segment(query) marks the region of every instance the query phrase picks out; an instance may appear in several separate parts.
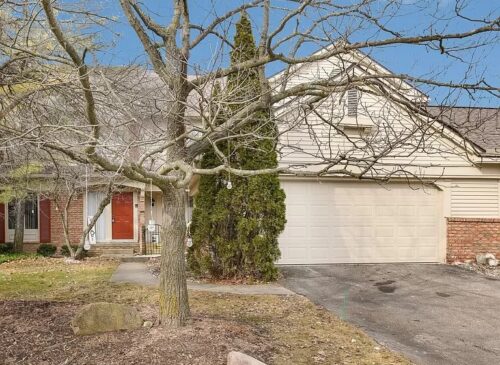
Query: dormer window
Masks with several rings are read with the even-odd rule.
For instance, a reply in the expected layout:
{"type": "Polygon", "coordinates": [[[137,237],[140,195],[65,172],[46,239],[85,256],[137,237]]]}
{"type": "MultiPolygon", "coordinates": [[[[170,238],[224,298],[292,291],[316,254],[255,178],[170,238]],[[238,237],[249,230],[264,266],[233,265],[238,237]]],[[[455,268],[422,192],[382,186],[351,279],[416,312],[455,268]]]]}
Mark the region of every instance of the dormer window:
{"type": "Polygon", "coordinates": [[[350,117],[357,117],[358,107],[358,90],[356,89],[351,89],[347,91],[347,116],[350,117]]]}

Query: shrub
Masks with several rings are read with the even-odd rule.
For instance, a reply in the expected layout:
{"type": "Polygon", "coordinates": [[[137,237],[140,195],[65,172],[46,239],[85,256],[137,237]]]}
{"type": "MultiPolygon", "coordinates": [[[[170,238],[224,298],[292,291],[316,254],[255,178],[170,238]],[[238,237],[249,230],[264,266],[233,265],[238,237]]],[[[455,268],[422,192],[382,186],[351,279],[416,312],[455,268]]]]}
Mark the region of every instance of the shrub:
{"type": "Polygon", "coordinates": [[[12,252],[13,248],[13,243],[1,243],[0,246],[0,254],[4,254],[12,252]]]}
{"type": "Polygon", "coordinates": [[[55,245],[49,244],[42,244],[38,247],[37,252],[37,253],[43,256],[48,257],[54,255],[56,252],[57,248],[55,245]]]}
{"type": "MultiPolygon", "coordinates": [[[[63,245],[60,249],[60,253],[62,256],[69,257],[70,255],[69,249],[68,249],[67,245],[63,245]]],[[[78,248],[78,245],[71,245],[71,247],[75,253],[78,248]]],[[[86,254],[86,250],[83,250],[82,253],[83,256],[87,255],[86,254]]]]}

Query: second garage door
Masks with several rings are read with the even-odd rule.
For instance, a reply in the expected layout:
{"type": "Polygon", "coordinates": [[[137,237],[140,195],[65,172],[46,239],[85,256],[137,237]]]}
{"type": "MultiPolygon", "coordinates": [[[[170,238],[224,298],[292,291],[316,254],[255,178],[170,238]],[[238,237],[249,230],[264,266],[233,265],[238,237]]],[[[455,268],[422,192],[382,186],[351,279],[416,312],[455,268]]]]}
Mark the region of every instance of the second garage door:
{"type": "Polygon", "coordinates": [[[281,264],[350,263],[419,262],[439,262],[439,246],[440,198],[439,193],[435,188],[413,189],[406,184],[390,184],[381,186],[375,183],[354,182],[350,183],[307,181],[300,180],[284,180],[282,186],[286,192],[287,222],[285,230],[280,237],[281,264]]]}

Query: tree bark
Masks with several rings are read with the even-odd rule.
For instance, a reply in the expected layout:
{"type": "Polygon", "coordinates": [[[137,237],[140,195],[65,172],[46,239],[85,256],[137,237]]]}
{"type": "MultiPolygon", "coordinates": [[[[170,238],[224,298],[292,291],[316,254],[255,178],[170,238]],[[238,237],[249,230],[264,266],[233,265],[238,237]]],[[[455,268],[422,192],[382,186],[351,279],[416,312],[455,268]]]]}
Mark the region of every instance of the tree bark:
{"type": "Polygon", "coordinates": [[[18,199],[15,203],[15,225],[14,240],[14,244],[13,251],[17,253],[23,252],[24,230],[25,203],[25,199],[18,199]]]}
{"type": "Polygon", "coordinates": [[[163,191],[162,243],[161,258],[160,289],[160,320],[162,324],[169,326],[184,326],[190,315],[186,278],[185,247],[186,221],[185,223],[185,192],[181,189],[172,187],[163,191]]]}
{"type": "Polygon", "coordinates": [[[97,222],[97,221],[102,214],[106,206],[110,204],[112,199],[113,191],[113,182],[111,181],[107,187],[106,195],[100,203],[95,214],[94,215],[91,220],[85,228],[83,232],[77,249],[72,258],[79,260],[83,258],[83,252],[86,239],[90,232],[97,222]]]}

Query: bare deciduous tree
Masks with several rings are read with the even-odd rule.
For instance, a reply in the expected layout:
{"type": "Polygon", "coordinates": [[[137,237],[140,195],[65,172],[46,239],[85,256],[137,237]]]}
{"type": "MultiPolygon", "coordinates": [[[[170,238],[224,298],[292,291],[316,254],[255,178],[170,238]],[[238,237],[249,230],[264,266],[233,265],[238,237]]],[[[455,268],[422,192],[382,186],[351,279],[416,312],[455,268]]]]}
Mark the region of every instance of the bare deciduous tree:
{"type": "Polygon", "coordinates": [[[90,187],[94,191],[102,191],[102,196],[95,212],[80,233],[80,237],[74,249],[72,244],[70,226],[75,223],[70,221],[70,214],[71,208],[77,199],[83,199],[89,190],[88,181],[88,170],[82,166],[73,164],[69,161],[57,161],[52,154],[47,160],[39,157],[39,161],[46,161],[45,166],[49,169],[45,183],[41,185],[40,194],[46,198],[49,198],[55,205],[60,220],[62,224],[64,243],[68,250],[69,256],[73,259],[80,259],[84,252],[85,241],[89,239],[90,233],[103,213],[105,208],[110,204],[112,196],[116,189],[114,183],[117,175],[101,174],[94,174],[90,176],[93,182],[90,187]]]}

